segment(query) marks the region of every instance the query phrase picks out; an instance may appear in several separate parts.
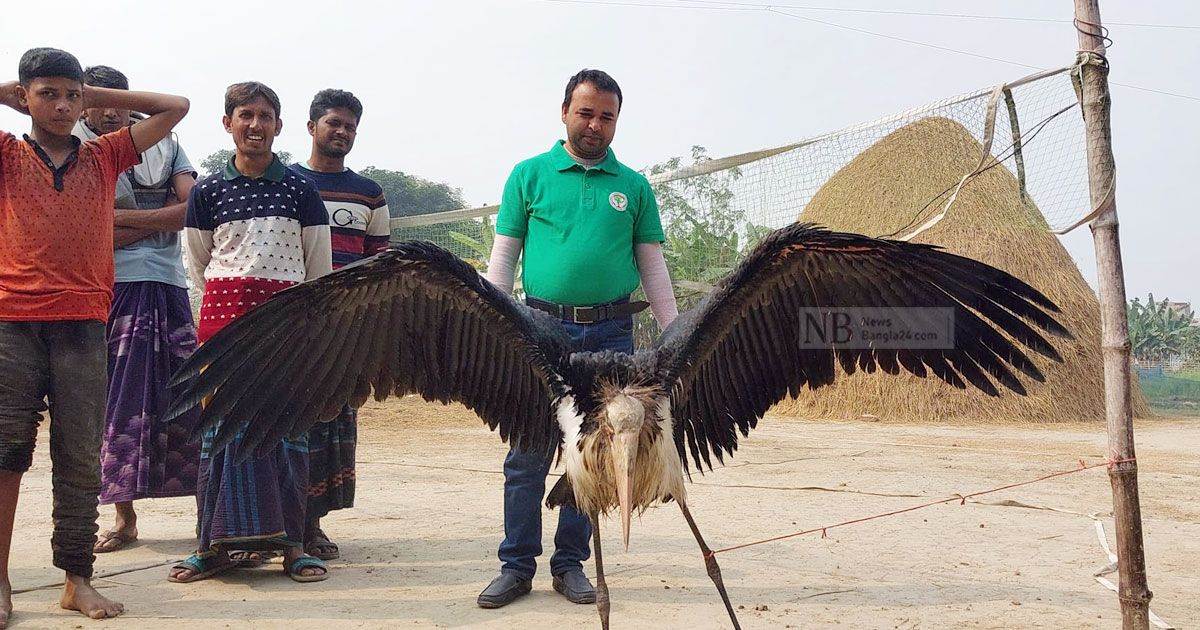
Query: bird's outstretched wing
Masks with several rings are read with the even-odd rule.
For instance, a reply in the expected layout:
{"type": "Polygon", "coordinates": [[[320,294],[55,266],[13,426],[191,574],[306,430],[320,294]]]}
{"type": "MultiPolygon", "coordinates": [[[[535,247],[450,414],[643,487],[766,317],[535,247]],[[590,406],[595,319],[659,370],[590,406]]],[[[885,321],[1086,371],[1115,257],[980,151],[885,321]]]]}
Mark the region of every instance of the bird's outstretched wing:
{"type": "Polygon", "coordinates": [[[1019,394],[1026,393],[1014,370],[1040,382],[1044,377],[1018,344],[1057,361],[1062,359],[1039,330],[1061,338],[1071,336],[1051,315],[1059,309],[1038,291],[1006,272],[935,247],[823,230],[808,224],[794,224],[770,234],[700,304],[674,321],[655,344],[661,369],[671,393],[676,445],[686,466],[688,450],[696,467],[711,466],[710,455],[719,460],[736,449],[738,430],[745,436],[771,406],[804,387],[816,388],[833,382],[838,364],[844,372],[883,370],[892,375],[904,370],[921,377],[932,375],[960,389],[972,385],[990,395],[999,395],[996,382],[1019,394]],[[845,343],[836,337],[850,329],[838,327],[852,319],[855,333],[916,332],[913,337],[863,343],[861,337],[845,343]],[[863,327],[861,318],[880,317],[880,321],[863,327]]]}
{"type": "Polygon", "coordinates": [[[288,436],[297,437],[317,422],[334,417],[345,404],[360,407],[372,392],[378,401],[392,394],[420,393],[426,400],[457,401],[476,411],[504,439],[523,449],[549,449],[558,443],[560,430],[553,418],[553,405],[565,391],[560,374],[569,357],[569,337],[553,319],[504,295],[463,261],[433,243],[409,241],[321,278],[282,291],[214,335],[185,362],[173,379],[177,384],[193,379],[166,414],[170,418],[204,401],[201,428],[218,428],[214,446],[221,449],[240,431],[239,456],[288,436]]]}

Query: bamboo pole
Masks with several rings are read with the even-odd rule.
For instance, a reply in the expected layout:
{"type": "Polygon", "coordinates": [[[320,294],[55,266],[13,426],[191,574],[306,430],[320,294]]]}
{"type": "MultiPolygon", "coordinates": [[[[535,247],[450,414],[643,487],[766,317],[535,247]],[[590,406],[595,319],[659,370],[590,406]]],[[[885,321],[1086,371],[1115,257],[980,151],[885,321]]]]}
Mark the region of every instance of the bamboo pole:
{"type": "Polygon", "coordinates": [[[1097,0],[1074,0],[1081,63],[1080,68],[1082,86],[1081,103],[1086,132],[1090,198],[1093,208],[1101,211],[1090,224],[1095,244],[1101,312],[1106,414],[1110,461],[1118,462],[1108,468],[1113,496],[1119,575],[1119,598],[1124,630],[1143,630],[1149,627],[1149,602],[1152,596],[1147,583],[1133,434],[1129,340],[1124,282],[1115,197],[1115,165],[1112,153],[1106,45],[1097,0]]]}

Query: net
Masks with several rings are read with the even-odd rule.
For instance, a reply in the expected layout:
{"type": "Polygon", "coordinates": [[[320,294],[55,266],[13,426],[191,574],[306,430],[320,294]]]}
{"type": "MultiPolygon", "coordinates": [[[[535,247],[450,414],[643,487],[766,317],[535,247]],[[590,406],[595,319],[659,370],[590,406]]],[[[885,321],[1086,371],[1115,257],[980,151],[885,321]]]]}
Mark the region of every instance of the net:
{"type": "MultiPolygon", "coordinates": [[[[693,304],[767,232],[805,217],[804,209],[827,182],[857,156],[897,130],[927,118],[945,119],[957,123],[983,147],[980,159],[947,180],[945,187],[924,198],[888,209],[896,220],[868,235],[904,239],[913,238],[955,212],[955,201],[983,174],[995,169],[1006,169],[1016,178],[1019,201],[1030,209],[1025,218],[1036,229],[1065,232],[1087,220],[1090,214],[1084,133],[1073,66],[1040,72],[999,86],[986,88],[787,145],[721,158],[711,158],[702,147],[694,147],[690,155],[666,159],[642,170],[654,187],[666,235],[665,252],[682,310],[693,304]]],[[[483,270],[489,254],[497,205],[437,214],[393,219],[393,239],[430,239],[483,270]]],[[[642,317],[636,326],[639,343],[650,340],[659,332],[651,319],[642,317]]]]}

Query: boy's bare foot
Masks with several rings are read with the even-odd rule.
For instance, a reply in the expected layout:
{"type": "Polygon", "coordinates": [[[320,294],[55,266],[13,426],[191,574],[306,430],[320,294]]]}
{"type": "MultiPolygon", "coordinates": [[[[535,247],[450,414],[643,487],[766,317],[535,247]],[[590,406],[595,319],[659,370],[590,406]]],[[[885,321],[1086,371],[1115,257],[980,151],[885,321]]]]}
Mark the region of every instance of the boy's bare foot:
{"type": "Polygon", "coordinates": [[[7,628],[12,613],[11,586],[7,580],[0,580],[0,630],[7,628]]]}
{"type": "Polygon", "coordinates": [[[76,610],[93,619],[101,619],[114,617],[124,612],[124,605],[109,599],[100,594],[91,584],[89,579],[67,573],[67,577],[60,603],[61,608],[69,610],[76,610]]]}

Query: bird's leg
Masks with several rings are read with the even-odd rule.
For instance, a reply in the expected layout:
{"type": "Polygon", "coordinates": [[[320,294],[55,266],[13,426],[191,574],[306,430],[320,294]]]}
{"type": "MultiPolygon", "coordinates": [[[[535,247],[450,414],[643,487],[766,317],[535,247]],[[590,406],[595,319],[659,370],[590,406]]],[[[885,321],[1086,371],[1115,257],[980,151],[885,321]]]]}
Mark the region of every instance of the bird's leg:
{"type": "Polygon", "coordinates": [[[609,594],[604,575],[601,547],[601,540],[599,528],[599,514],[594,514],[591,519],[593,528],[593,549],[595,557],[596,573],[596,604],[601,620],[603,630],[609,630],[609,619],[610,605],[609,594]]]}
{"type": "MultiPolygon", "coordinates": [[[[694,520],[684,502],[676,500],[687,522],[699,545],[703,555],[708,575],[714,583],[726,608],[735,630],[740,630],[740,626],[722,580],[720,568],[712,551],[705,542],[694,520]]],[[[600,557],[597,552],[597,560],[600,557]]]]}

